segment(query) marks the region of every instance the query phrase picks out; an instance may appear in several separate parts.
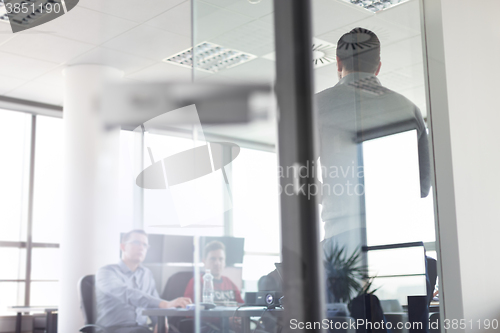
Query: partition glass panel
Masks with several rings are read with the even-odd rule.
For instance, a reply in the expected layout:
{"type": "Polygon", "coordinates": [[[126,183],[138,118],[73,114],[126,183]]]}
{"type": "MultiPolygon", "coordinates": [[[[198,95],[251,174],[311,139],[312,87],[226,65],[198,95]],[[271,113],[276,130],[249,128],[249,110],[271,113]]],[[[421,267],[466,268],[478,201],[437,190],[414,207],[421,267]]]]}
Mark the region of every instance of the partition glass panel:
{"type": "Polygon", "coordinates": [[[384,321],[395,326],[399,321],[408,321],[408,313],[423,313],[429,310],[429,304],[438,305],[438,299],[433,297],[436,279],[435,261],[426,259],[426,251],[435,251],[435,235],[434,204],[431,185],[432,158],[429,154],[426,95],[420,15],[420,0],[388,1],[313,0],[313,65],[317,113],[321,174],[321,222],[324,228],[323,246],[327,296],[327,303],[348,303],[351,318],[376,321],[380,308],[385,314],[384,321]],[[345,287],[346,278],[355,277],[359,284],[345,287]],[[422,300],[420,307],[407,306],[410,299],[422,300]],[[374,296],[381,301],[381,307],[373,304],[374,296]],[[357,255],[359,259],[353,263],[347,259],[357,255]]]}
{"type": "MultiPolygon", "coordinates": [[[[424,298],[423,313],[440,300],[432,297],[436,281],[435,270],[436,242],[427,123],[427,111],[419,0],[312,0],[313,39],[310,51],[313,58],[319,156],[300,171],[315,174],[320,188],[304,195],[318,200],[321,220],[302,221],[304,226],[321,225],[322,270],[325,295],[314,295],[327,301],[327,312],[323,315],[335,320],[366,319],[394,324],[408,320],[410,297],[424,298]]],[[[226,331],[280,332],[293,327],[281,321],[280,301],[283,281],[293,281],[298,288],[306,282],[304,276],[282,276],[279,265],[283,260],[281,235],[287,221],[280,220],[280,197],[302,194],[279,191],[278,182],[283,175],[278,163],[279,147],[290,143],[277,141],[277,116],[270,101],[254,95],[245,104],[264,103],[264,113],[250,115],[246,121],[231,122],[227,119],[242,110],[221,98],[212,121],[206,121],[197,102],[167,113],[165,117],[152,119],[133,130],[120,133],[119,202],[115,234],[141,228],[149,234],[148,244],[123,237],[120,245],[149,250],[143,264],[152,271],[158,296],[169,301],[185,296],[191,298],[197,311],[171,309],[170,324],[173,332],[211,332],[226,331]],[[209,268],[215,289],[213,295],[205,295],[209,268]],[[215,305],[208,318],[200,310],[215,305]],[[179,122],[178,115],[189,115],[190,122],[179,122]]],[[[0,187],[1,210],[0,258],[6,270],[0,271],[0,307],[25,304],[45,305],[57,302],[61,224],[61,166],[55,163],[62,153],[62,120],[38,116],[35,156],[32,231],[26,226],[31,115],[0,110],[0,122],[8,124],[0,133],[1,171],[7,182],[0,187]]],[[[159,42],[169,54],[151,55],[139,47],[139,55],[160,62],[138,71],[126,70],[127,79],[141,81],[189,80],[221,89],[257,82],[271,87],[275,84],[276,60],[273,0],[192,0],[173,5],[169,14],[152,17],[138,34],[159,42]],[[185,30],[190,13],[192,31],[185,30]]],[[[89,253],[101,264],[89,243],[89,253]]],[[[99,160],[105,166],[112,158],[99,160]]],[[[134,102],[148,102],[140,96],[134,102]]]]}
{"type": "MultiPolygon", "coordinates": [[[[239,147],[239,154],[224,168],[227,175],[230,204],[224,214],[223,236],[244,240],[242,261],[232,267],[228,261],[222,275],[230,278],[235,284],[234,289],[241,291],[242,299],[232,298],[226,303],[217,298],[218,290],[225,288],[219,281],[224,277],[217,276],[215,299],[217,315],[221,317],[214,321],[216,327],[224,331],[259,330],[273,331],[277,329],[276,317],[270,314],[264,314],[265,307],[252,308],[248,306],[255,303],[256,293],[264,290],[277,292],[276,303],[280,297],[281,287],[275,264],[281,262],[280,228],[276,144],[276,120],[272,110],[272,104],[267,117],[239,123],[221,124],[200,122],[204,137],[209,142],[231,142],[239,147]],[[248,300],[245,307],[238,308],[244,300],[248,300]]],[[[238,0],[233,1],[215,0],[193,0],[194,83],[228,84],[232,86],[253,83],[261,83],[271,87],[275,81],[273,0],[258,1],[238,0]]],[[[200,277],[210,266],[204,252],[200,258],[200,277]]],[[[221,102],[220,114],[224,117],[237,111],[221,102]]],[[[201,312],[199,330],[206,330],[211,321],[201,312]]],[[[197,229],[200,238],[209,233],[210,229],[197,229]]],[[[228,248],[226,243],[226,262],[230,252],[240,250],[228,248]]],[[[204,289],[201,277],[200,290],[204,289]]]]}
{"type": "MultiPolygon", "coordinates": [[[[389,313],[389,304],[396,304],[401,313],[385,321],[407,320],[408,296],[422,296],[427,304],[432,298],[435,275],[429,279],[425,250],[435,251],[434,207],[431,186],[431,165],[427,127],[427,113],[419,1],[370,1],[314,0],[312,4],[313,42],[312,48],[315,89],[314,98],[318,113],[319,159],[310,163],[309,167],[317,171],[322,193],[319,199],[322,220],[308,222],[321,224],[323,257],[326,295],[327,303],[344,303],[344,311],[332,312],[332,306],[327,306],[328,315],[356,318],[371,315],[364,310],[358,313],[367,297],[355,297],[360,293],[372,293],[382,301],[382,309],[389,313]],[[345,288],[339,274],[357,280],[356,285],[345,288]],[[360,255],[355,263],[347,261],[353,255],[360,255]],[[341,37],[355,28],[360,28],[352,34],[341,37]],[[337,62],[337,51],[344,61],[337,62]],[[338,51],[337,42],[343,38],[338,51]]],[[[275,78],[275,60],[272,1],[253,1],[195,0],[193,6],[194,81],[199,82],[227,82],[235,84],[258,80],[273,82],[275,78]]],[[[243,277],[250,276],[245,270],[260,271],[251,264],[257,261],[254,252],[276,252],[279,237],[275,233],[279,228],[277,195],[271,184],[279,179],[271,179],[270,169],[278,165],[266,164],[264,153],[242,149],[238,158],[232,163],[233,191],[233,208],[226,217],[224,233],[245,237],[246,260],[243,265],[243,277]]],[[[205,136],[224,137],[276,147],[275,121],[230,126],[202,125],[205,136]]],[[[263,260],[261,265],[271,270],[270,260],[263,260]]],[[[251,291],[249,281],[244,280],[246,292],[251,291]]],[[[257,329],[272,330],[264,326],[257,329]]]]}

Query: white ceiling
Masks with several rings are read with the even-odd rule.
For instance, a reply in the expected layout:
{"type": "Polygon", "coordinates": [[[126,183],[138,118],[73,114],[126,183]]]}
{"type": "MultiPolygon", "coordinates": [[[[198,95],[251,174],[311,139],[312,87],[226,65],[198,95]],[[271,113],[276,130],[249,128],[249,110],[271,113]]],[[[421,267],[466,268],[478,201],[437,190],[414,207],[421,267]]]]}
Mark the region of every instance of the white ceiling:
{"type": "MultiPolygon", "coordinates": [[[[164,58],[191,47],[191,0],[80,0],[77,7],[62,17],[38,27],[12,35],[9,24],[0,22],[0,95],[63,106],[63,78],[61,72],[66,66],[87,63],[105,64],[123,70],[126,80],[143,81],[174,80],[178,79],[189,80],[192,74],[190,69],[162,62],[164,58]]],[[[405,95],[418,105],[425,114],[425,103],[418,1],[414,0],[375,14],[339,0],[313,0],[313,29],[315,37],[334,44],[342,34],[357,26],[365,27],[377,32],[382,44],[382,69],[379,77],[384,85],[405,95]]],[[[199,80],[219,80],[237,82],[252,80],[274,81],[274,62],[261,57],[274,51],[273,11],[272,0],[263,0],[254,6],[246,0],[195,0],[195,25],[194,38],[196,43],[207,41],[256,55],[257,59],[216,74],[196,72],[194,77],[199,80]]],[[[213,127],[207,130],[230,136],[267,143],[274,143],[275,125],[271,123],[259,123],[240,127],[213,127]]],[[[315,70],[316,92],[337,84],[336,67],[332,64],[315,70]]]]}

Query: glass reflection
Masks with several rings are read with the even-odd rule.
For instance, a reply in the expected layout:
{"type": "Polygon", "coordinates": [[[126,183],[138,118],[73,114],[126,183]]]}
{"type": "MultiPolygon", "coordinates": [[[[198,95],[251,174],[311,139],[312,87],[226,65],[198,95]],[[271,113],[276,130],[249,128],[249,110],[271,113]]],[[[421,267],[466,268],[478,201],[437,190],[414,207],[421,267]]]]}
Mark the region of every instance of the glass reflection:
{"type": "MultiPolygon", "coordinates": [[[[416,13],[415,1],[372,13],[339,1],[314,1],[315,51],[315,78],[319,93],[315,96],[319,115],[320,156],[309,167],[318,169],[322,181],[321,216],[324,225],[323,258],[326,274],[328,318],[341,322],[359,318],[389,322],[408,321],[408,296],[426,296],[433,283],[423,245],[430,246],[435,241],[430,176],[422,67],[419,43],[419,26],[400,18],[416,13]],[[360,28],[350,23],[361,21],[360,28]]],[[[136,307],[150,310],[187,296],[194,305],[183,303],[180,308],[170,307],[159,312],[148,312],[150,317],[167,316],[171,332],[227,332],[232,331],[279,332],[289,324],[280,322],[279,300],[284,279],[296,279],[279,273],[281,260],[279,199],[276,180],[276,119],[267,121],[227,125],[207,124],[200,119],[195,127],[169,126],[160,130],[148,125],[134,133],[140,141],[142,165],[134,170],[134,178],[147,168],[174,155],[218,141],[234,142],[241,147],[240,154],[221,171],[213,172],[212,178],[198,179],[197,185],[187,182],[171,189],[142,188],[133,203],[142,208],[138,225],[148,233],[149,250],[141,263],[150,273],[148,291],[155,302],[136,307]],[[270,306],[256,301],[264,296],[263,300],[274,298],[270,306]],[[213,296],[206,293],[213,286],[213,296]]],[[[176,55],[170,62],[188,66],[193,65],[193,81],[242,83],[257,80],[274,83],[275,71],[272,1],[238,1],[196,0],[193,4],[193,45],[196,51],[205,45],[205,52],[221,47],[212,55],[224,57],[224,52],[237,51],[250,56],[234,65],[206,54],[186,60],[186,56],[176,55]]],[[[165,166],[158,164],[158,173],[165,177],[165,166]]],[[[148,316],[141,312],[140,323],[146,325],[148,316]]]]}

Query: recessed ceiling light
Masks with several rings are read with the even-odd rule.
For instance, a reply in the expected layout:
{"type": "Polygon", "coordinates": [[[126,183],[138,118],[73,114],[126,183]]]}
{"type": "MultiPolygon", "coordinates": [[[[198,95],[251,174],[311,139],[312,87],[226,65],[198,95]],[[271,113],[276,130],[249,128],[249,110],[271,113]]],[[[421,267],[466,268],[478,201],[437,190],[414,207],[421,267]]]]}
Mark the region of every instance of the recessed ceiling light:
{"type": "Polygon", "coordinates": [[[349,3],[350,3],[354,5],[359,6],[372,12],[377,12],[391,7],[400,3],[406,2],[410,0],[342,0],[349,3]]]}
{"type": "Polygon", "coordinates": [[[9,22],[9,17],[5,14],[7,14],[3,1],[0,1],[0,21],[3,22],[9,22]]]}
{"type": "MultiPolygon", "coordinates": [[[[251,54],[227,48],[208,42],[202,42],[195,47],[194,55],[195,61],[195,68],[205,71],[213,73],[240,65],[256,58],[256,56],[251,54]]],[[[165,62],[174,64],[189,68],[193,68],[193,47],[186,50],[168,57],[163,60],[165,62]]]]}

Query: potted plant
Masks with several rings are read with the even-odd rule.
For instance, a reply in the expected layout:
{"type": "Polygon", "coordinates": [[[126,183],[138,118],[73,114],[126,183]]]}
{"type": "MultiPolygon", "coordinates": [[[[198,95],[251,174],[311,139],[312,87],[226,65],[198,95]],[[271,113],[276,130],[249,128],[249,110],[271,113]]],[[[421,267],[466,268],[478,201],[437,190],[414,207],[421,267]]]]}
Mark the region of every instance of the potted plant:
{"type": "Polygon", "coordinates": [[[370,290],[374,277],[368,277],[368,267],[361,264],[361,251],[358,247],[352,254],[347,255],[345,247],[340,247],[336,244],[329,250],[324,246],[324,266],[326,274],[328,297],[328,303],[349,303],[352,298],[364,294],[372,294],[377,290],[370,290]]]}

